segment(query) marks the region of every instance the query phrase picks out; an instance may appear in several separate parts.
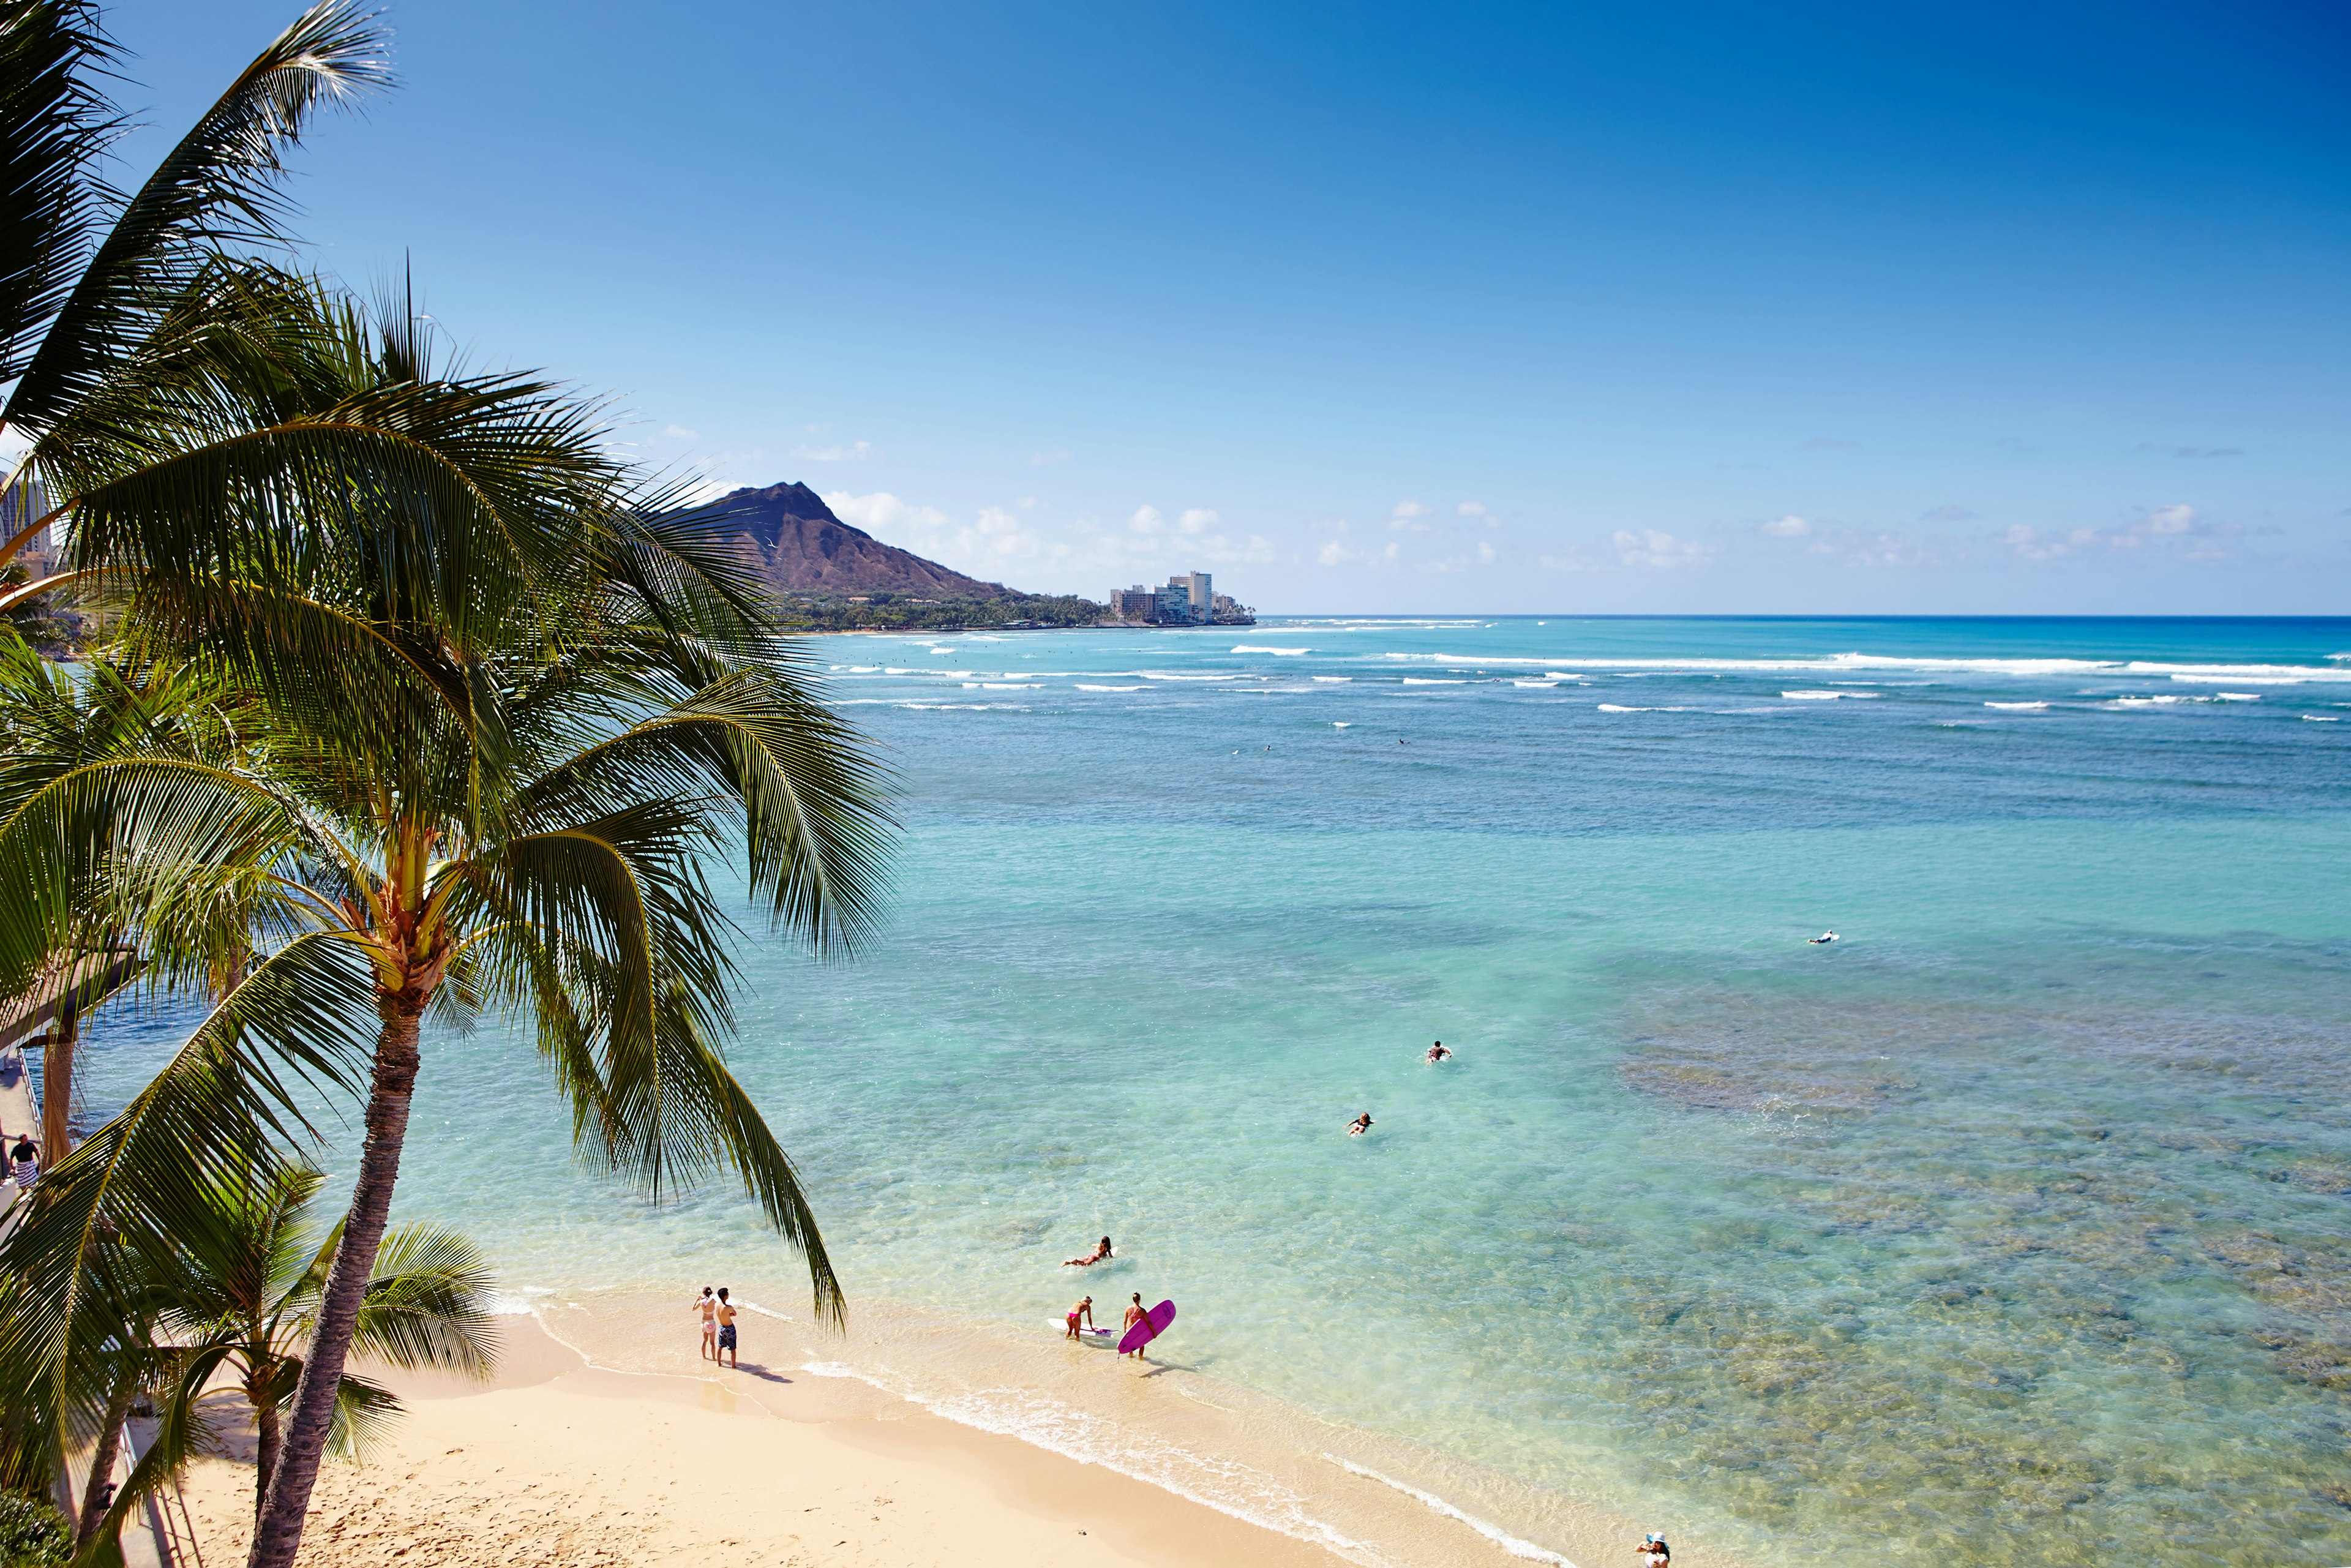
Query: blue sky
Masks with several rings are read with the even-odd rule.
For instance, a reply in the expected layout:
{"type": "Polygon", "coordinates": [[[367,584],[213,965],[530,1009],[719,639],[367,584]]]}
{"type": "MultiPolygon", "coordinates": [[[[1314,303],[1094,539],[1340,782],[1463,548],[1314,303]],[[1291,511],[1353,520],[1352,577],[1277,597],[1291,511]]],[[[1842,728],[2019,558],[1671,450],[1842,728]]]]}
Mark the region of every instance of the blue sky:
{"type": "MultiPolygon", "coordinates": [[[[2288,4],[1502,5],[634,5],[400,0],[389,9],[402,89],[314,137],[298,186],[318,264],[365,287],[412,261],[427,307],[482,363],[544,367],[615,398],[646,461],[726,486],[804,478],[879,537],[1017,587],[1089,593],[1196,566],[1264,611],[2342,613],[2351,570],[2351,28],[2341,7],[2288,4]]],[[[151,134],[125,150],[150,158],[296,8],[246,0],[112,6],[151,134]]]]}

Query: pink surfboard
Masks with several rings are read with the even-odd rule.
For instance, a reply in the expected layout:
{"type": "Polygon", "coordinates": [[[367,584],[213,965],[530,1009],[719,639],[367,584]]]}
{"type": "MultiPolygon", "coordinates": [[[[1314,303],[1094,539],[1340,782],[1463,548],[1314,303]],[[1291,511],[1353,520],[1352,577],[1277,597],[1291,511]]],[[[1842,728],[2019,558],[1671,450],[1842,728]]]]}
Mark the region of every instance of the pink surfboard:
{"type": "Polygon", "coordinates": [[[1173,1301],[1165,1301],[1147,1311],[1144,1317],[1126,1332],[1119,1344],[1119,1354],[1123,1354],[1138,1351],[1164,1333],[1176,1318],[1176,1309],[1173,1301]]]}

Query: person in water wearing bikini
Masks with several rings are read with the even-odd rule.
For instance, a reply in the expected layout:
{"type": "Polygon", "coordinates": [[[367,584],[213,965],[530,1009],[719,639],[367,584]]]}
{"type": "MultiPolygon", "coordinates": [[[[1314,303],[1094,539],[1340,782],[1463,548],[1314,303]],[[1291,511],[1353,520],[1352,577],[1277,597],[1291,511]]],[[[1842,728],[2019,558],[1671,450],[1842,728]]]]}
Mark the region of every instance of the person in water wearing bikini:
{"type": "Polygon", "coordinates": [[[693,1304],[700,1315],[702,1333],[701,1355],[703,1359],[716,1360],[717,1333],[716,1306],[711,1287],[705,1286],[700,1298],[693,1304]]]}
{"type": "Polygon", "coordinates": [[[1358,1136],[1367,1132],[1373,1124],[1373,1116],[1367,1112],[1363,1113],[1353,1122],[1349,1124],[1348,1136],[1358,1136]]]}
{"type": "Polygon", "coordinates": [[[1664,1535],[1650,1531],[1646,1535],[1644,1543],[1635,1552],[1643,1560],[1644,1568],[1667,1568],[1670,1561],[1670,1552],[1664,1535]]]}
{"type": "Polygon", "coordinates": [[[1070,1310],[1067,1315],[1067,1338],[1074,1340],[1081,1338],[1080,1325],[1081,1317],[1087,1328],[1094,1327],[1092,1310],[1092,1299],[1089,1294],[1070,1310]]]}
{"type": "Polygon", "coordinates": [[[1112,1238],[1103,1236],[1093,1252],[1066,1260],[1062,1266],[1090,1267],[1098,1262],[1113,1258],[1112,1238]]]}

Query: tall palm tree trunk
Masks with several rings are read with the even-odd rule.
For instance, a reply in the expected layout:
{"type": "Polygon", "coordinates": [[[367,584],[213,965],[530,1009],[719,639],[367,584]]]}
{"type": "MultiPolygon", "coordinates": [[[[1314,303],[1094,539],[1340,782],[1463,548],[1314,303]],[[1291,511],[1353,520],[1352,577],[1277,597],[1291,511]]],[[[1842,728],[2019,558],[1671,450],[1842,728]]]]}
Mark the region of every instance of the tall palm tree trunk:
{"type": "Polygon", "coordinates": [[[78,1017],[69,999],[43,1041],[40,1161],[44,1168],[54,1165],[70,1152],[70,1113],[74,1061],[78,1031],[78,1017]]]}
{"type": "Polygon", "coordinates": [[[257,1437],[255,1505],[256,1522],[266,1507],[271,1481],[276,1472],[282,1446],[279,1412],[275,1398],[265,1391],[259,1395],[248,1394],[255,1409],[257,1437]]]}
{"type": "Polygon", "coordinates": [[[109,1507],[108,1490],[116,1465],[122,1435],[137,1389],[138,1379],[135,1366],[126,1354],[109,1401],[103,1427],[95,1449],[84,1490],[75,1537],[77,1550],[87,1544],[103,1521],[109,1507]]]}
{"type": "Polygon", "coordinates": [[[363,1150],[350,1208],[328,1275],[314,1337],[300,1376],[285,1438],[256,1528],[247,1568],[292,1568],[342,1377],[349,1346],[387,1224],[419,1066],[420,1023],[425,998],[410,990],[379,998],[383,1020],[375,1056],[363,1150]]]}

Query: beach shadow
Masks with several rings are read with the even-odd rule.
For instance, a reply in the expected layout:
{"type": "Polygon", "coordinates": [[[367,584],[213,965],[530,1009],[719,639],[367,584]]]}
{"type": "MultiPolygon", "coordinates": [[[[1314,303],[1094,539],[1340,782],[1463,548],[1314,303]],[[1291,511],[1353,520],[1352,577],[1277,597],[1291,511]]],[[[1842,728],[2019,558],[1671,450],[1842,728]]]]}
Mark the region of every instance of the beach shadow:
{"type": "Polygon", "coordinates": [[[752,1364],[731,1369],[767,1382],[782,1385],[790,1385],[796,1380],[756,1364],[752,1364]]]}

